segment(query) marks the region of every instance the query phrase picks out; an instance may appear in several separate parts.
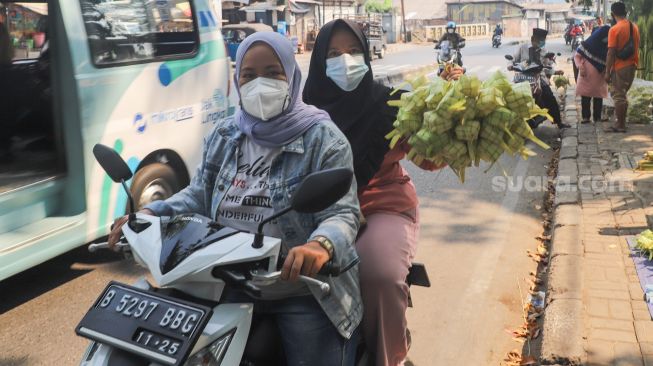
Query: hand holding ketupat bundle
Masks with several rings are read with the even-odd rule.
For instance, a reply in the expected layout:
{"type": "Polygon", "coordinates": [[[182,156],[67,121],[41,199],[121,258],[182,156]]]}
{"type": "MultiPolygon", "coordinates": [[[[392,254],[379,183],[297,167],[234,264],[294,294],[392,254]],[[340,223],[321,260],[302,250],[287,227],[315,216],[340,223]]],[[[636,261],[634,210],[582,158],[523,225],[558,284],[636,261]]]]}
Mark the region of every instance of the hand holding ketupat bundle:
{"type": "Polygon", "coordinates": [[[441,78],[448,81],[458,80],[464,73],[464,69],[458,65],[448,64],[445,68],[440,75],[441,78]]]}
{"type": "Polygon", "coordinates": [[[529,139],[545,149],[550,147],[535,136],[526,120],[538,115],[543,115],[550,119],[547,110],[539,108],[534,101],[528,81],[512,85],[505,76],[498,71],[482,83],[477,77],[464,75],[462,68],[444,69],[440,77],[429,79],[423,75],[409,81],[413,91],[404,93],[399,100],[388,101],[389,105],[399,107],[393,131],[386,136],[390,141],[391,149],[400,141],[407,141],[411,149],[406,157],[419,166],[426,160],[437,165],[447,164],[464,183],[466,167],[479,166],[482,160],[494,165],[505,152],[513,156],[518,155],[525,159],[536,154],[525,146],[525,140],[529,139]]]}

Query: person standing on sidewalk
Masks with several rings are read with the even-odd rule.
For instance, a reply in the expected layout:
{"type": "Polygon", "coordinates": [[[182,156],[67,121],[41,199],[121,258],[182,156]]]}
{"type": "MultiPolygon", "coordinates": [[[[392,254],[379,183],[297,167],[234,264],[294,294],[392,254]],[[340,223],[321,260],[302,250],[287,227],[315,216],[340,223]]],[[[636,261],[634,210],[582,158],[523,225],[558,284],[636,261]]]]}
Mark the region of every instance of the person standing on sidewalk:
{"type": "MultiPolygon", "coordinates": [[[[361,259],[359,267],[364,310],[362,329],[366,345],[377,366],[402,366],[410,344],[405,313],[408,306],[409,289],[406,280],[417,245],[419,229],[418,199],[413,183],[400,163],[410,149],[407,143],[399,143],[391,150],[385,135],[392,131],[398,108],[388,106],[387,101],[400,98],[400,93],[390,96],[391,89],[374,81],[370,63],[367,39],[356,24],[344,19],[337,19],[326,24],[320,29],[310,61],[310,66],[303,94],[305,103],[314,105],[328,113],[350,142],[354,157],[354,171],[358,187],[358,195],[365,222],[358,234],[356,249],[361,259]]],[[[457,68],[449,73],[444,72],[439,76],[456,80],[462,74],[462,68],[457,68]]],[[[429,163],[419,166],[424,169],[433,170],[442,167],[429,163]]]]}
{"type": "Polygon", "coordinates": [[[579,71],[575,73],[576,79],[576,95],[581,96],[582,114],[582,123],[590,123],[592,116],[594,122],[599,122],[601,118],[603,99],[608,97],[608,86],[603,76],[608,49],[607,45],[608,41],[609,26],[598,27],[587,40],[583,41],[576,51],[573,59],[574,65],[579,71]]]}
{"type": "Polygon", "coordinates": [[[635,72],[639,61],[638,51],[639,47],[640,36],[638,27],[626,18],[626,10],[624,2],[616,2],[611,5],[611,11],[614,25],[610,29],[608,37],[608,49],[606,67],[604,77],[606,82],[612,83],[612,95],[615,103],[616,125],[608,128],[605,132],[626,132],[626,117],[628,105],[626,95],[632,84],[635,76],[635,72]]]}

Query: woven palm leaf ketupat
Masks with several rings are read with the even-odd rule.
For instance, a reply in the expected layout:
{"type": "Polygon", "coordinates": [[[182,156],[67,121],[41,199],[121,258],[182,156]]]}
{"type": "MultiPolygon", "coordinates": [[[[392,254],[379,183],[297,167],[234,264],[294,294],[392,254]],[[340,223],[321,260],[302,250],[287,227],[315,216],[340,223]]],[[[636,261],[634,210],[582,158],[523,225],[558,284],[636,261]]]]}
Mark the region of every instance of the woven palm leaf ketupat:
{"type": "Polygon", "coordinates": [[[525,146],[526,140],[530,140],[546,150],[549,146],[537,139],[526,121],[536,115],[542,115],[550,118],[547,111],[538,107],[531,96],[530,86],[527,82],[513,84],[499,71],[483,82],[476,77],[464,75],[457,81],[445,81],[438,77],[428,79],[423,75],[408,81],[414,91],[404,93],[399,100],[390,101],[389,104],[399,108],[393,130],[387,135],[391,148],[401,141],[405,141],[412,147],[406,157],[417,164],[427,160],[437,164],[446,163],[464,183],[465,169],[474,166],[479,167],[481,160],[494,165],[502,155],[506,154],[526,159],[535,153],[525,146]]]}

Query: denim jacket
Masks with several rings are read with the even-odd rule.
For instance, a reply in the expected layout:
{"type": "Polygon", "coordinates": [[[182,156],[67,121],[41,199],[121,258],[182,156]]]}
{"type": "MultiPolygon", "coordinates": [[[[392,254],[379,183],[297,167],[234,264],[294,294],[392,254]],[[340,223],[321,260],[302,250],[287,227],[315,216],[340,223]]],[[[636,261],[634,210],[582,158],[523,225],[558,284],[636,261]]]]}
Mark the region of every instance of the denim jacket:
{"type": "MultiPolygon", "coordinates": [[[[218,123],[212,133],[205,138],[202,161],[189,186],[164,201],[157,201],[146,206],[160,216],[171,216],[183,213],[198,213],[216,220],[218,207],[236,176],[238,150],[245,136],[235,124],[234,119],[230,118],[218,123]]],[[[327,120],[313,126],[300,137],[282,147],[281,153],[272,163],[268,180],[273,208],[277,212],[290,205],[290,199],[298,185],[307,174],[330,168],[345,167],[353,170],[352,152],[346,138],[332,121],[327,120]]],[[[334,244],[334,259],[342,268],[356,259],[357,255],[353,245],[359,228],[359,205],[354,181],[347,195],[326,210],[312,214],[303,214],[292,211],[277,219],[283,242],[289,248],[305,244],[309,239],[319,235],[327,238],[334,244]]],[[[325,297],[313,286],[308,287],[329,318],[343,337],[349,338],[362,319],[362,302],[360,292],[358,266],[354,267],[337,277],[318,276],[320,280],[328,282],[331,287],[331,293],[325,297]]]]}

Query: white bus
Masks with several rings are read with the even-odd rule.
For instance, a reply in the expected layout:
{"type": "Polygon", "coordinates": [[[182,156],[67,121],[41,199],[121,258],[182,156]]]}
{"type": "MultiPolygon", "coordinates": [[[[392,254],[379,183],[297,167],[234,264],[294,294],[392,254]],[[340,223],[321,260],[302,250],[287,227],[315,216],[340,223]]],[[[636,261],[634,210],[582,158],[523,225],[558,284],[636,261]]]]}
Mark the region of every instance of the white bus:
{"type": "Polygon", "coordinates": [[[106,234],[114,218],[125,213],[128,206],[126,196],[97,165],[91,153],[94,144],[102,143],[118,150],[135,174],[129,185],[139,207],[153,200],[166,198],[185,186],[201,158],[203,138],[217,120],[234,112],[229,104],[230,68],[220,30],[221,11],[207,0],[82,0],[17,2],[0,0],[0,280],[13,275],[106,234]]]}

